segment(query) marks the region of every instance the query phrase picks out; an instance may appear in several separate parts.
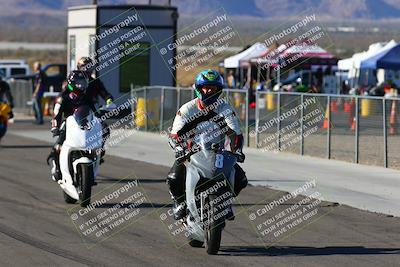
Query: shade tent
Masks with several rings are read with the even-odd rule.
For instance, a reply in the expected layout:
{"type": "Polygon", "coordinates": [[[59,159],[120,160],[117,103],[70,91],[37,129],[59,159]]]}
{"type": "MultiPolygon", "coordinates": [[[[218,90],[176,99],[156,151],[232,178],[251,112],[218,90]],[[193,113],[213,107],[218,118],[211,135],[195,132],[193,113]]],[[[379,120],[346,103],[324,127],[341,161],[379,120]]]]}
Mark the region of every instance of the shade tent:
{"type": "Polygon", "coordinates": [[[258,55],[247,59],[249,63],[265,64],[269,64],[270,66],[274,66],[279,63],[279,58],[283,51],[287,49],[287,47],[285,44],[281,44],[280,46],[274,49],[272,48],[265,50],[258,55]]]}
{"type": "Polygon", "coordinates": [[[367,68],[364,66],[362,66],[362,62],[364,62],[369,59],[376,56],[381,54],[387,51],[393,47],[396,46],[396,42],[393,40],[389,41],[391,42],[383,43],[378,43],[370,45],[369,50],[366,52],[354,62],[354,68],[359,68],[357,69],[363,68],[367,68]]]}
{"type": "MultiPolygon", "coordinates": [[[[288,67],[290,64],[298,66],[302,64],[298,64],[304,62],[309,59],[335,59],[334,55],[333,55],[317,45],[299,44],[291,46],[287,44],[282,44],[275,48],[270,48],[265,50],[257,56],[250,58],[246,60],[242,59],[240,62],[240,66],[251,65],[257,67],[257,80],[258,82],[262,72],[266,71],[266,76],[268,81],[273,74],[274,71],[277,78],[277,82],[280,82],[280,68],[275,68],[281,63],[285,61],[288,67]]],[[[251,68],[248,68],[247,76],[249,81],[251,75],[251,68]]]]}
{"type": "Polygon", "coordinates": [[[393,40],[392,40],[379,49],[372,51],[367,51],[367,54],[359,61],[357,66],[354,67],[360,68],[364,68],[364,69],[368,68],[369,69],[374,68],[372,69],[376,68],[376,66],[368,65],[367,62],[372,62],[375,60],[373,59],[379,58],[379,57],[387,52],[397,45],[397,43],[393,40]]]}
{"type": "Polygon", "coordinates": [[[352,57],[344,59],[338,61],[338,68],[339,70],[350,71],[350,70],[355,68],[354,66],[356,61],[360,61],[361,58],[365,57],[366,52],[364,51],[365,52],[355,53],[352,57]]]}
{"type": "Polygon", "coordinates": [[[338,61],[338,69],[341,70],[349,70],[350,72],[350,76],[354,76],[358,71],[356,70],[361,68],[365,68],[365,62],[363,66],[362,67],[362,62],[366,61],[369,59],[386,52],[398,44],[393,40],[389,41],[391,42],[383,43],[381,42],[372,44],[370,45],[368,50],[363,52],[357,53],[356,53],[350,58],[345,59],[341,60],[338,61]]]}
{"type": "Polygon", "coordinates": [[[259,42],[257,42],[250,47],[244,51],[240,52],[240,53],[227,58],[224,61],[224,67],[227,68],[238,68],[240,60],[247,58],[247,59],[250,58],[259,56],[261,53],[267,49],[265,45],[259,42]]]}
{"type": "Polygon", "coordinates": [[[360,71],[359,67],[358,67],[362,59],[367,57],[367,52],[361,52],[353,55],[351,59],[351,67],[350,65],[348,76],[349,74],[349,78],[354,77],[358,76],[360,71]]]}
{"type": "Polygon", "coordinates": [[[266,51],[268,51],[268,47],[267,49],[264,45],[264,50],[262,46],[260,46],[259,49],[256,50],[240,59],[239,62],[239,67],[243,67],[246,68],[250,66],[250,60],[253,58],[257,58],[264,54],[265,54],[266,51]]]}
{"type": "Polygon", "coordinates": [[[309,46],[299,45],[295,45],[288,48],[286,45],[281,45],[275,50],[277,53],[272,56],[267,56],[274,51],[272,50],[269,50],[263,53],[256,57],[251,58],[251,63],[268,63],[272,62],[277,63],[279,59],[289,58],[295,55],[300,55],[299,59],[300,58],[308,58],[312,57],[319,58],[334,58],[333,55],[322,48],[316,45],[309,46]]]}
{"type": "Polygon", "coordinates": [[[362,61],[370,57],[375,55],[387,47],[393,46],[395,43],[394,39],[391,42],[385,43],[380,42],[371,44],[369,47],[367,51],[362,52],[358,53],[355,53],[352,57],[344,59],[338,61],[338,69],[341,70],[345,70],[350,71],[350,75],[357,72],[357,69],[361,68],[360,67],[361,61],[362,61]]]}
{"type": "Polygon", "coordinates": [[[348,59],[339,60],[338,63],[338,69],[341,70],[346,71],[351,70],[349,69],[353,66],[353,62],[352,58],[346,58],[348,59]]]}
{"type": "Polygon", "coordinates": [[[316,45],[295,45],[283,51],[282,56],[284,57],[288,57],[295,54],[301,54],[301,57],[312,57],[327,58],[331,58],[335,57],[333,55],[322,48],[316,45]]]}
{"type": "Polygon", "coordinates": [[[386,49],[375,55],[361,62],[361,68],[378,69],[378,68],[387,69],[400,69],[400,44],[398,44],[390,48],[386,49]]]}

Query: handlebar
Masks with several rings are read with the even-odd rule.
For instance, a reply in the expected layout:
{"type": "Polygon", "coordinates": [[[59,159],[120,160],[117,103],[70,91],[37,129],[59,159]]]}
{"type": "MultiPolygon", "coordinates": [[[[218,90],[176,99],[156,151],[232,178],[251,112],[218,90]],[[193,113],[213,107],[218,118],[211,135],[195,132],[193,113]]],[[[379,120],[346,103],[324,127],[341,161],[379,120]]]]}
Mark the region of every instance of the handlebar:
{"type": "Polygon", "coordinates": [[[100,117],[104,115],[108,112],[110,112],[115,109],[116,109],[116,105],[113,103],[111,104],[110,104],[100,107],[96,112],[96,114],[100,117]]]}
{"type": "MultiPolygon", "coordinates": [[[[198,146],[196,146],[194,150],[193,148],[186,152],[185,155],[182,156],[176,159],[177,163],[182,163],[190,158],[191,156],[200,151],[200,147],[198,146]]],[[[244,154],[240,154],[236,153],[226,150],[228,152],[235,157],[236,157],[237,161],[241,163],[242,162],[244,162],[244,154]]],[[[221,152],[223,149],[220,144],[213,143],[211,146],[211,149],[215,152],[221,152]]]]}

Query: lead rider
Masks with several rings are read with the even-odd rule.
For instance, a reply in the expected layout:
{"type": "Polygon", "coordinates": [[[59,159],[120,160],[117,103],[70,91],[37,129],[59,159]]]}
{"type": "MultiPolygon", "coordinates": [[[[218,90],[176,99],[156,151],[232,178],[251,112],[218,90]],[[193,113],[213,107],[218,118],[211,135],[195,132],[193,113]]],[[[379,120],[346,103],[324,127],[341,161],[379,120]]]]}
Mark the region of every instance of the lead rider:
{"type": "MultiPolygon", "coordinates": [[[[196,75],[194,87],[197,98],[190,101],[183,105],[178,111],[174,120],[169,140],[169,144],[174,150],[176,159],[181,158],[191,146],[191,140],[194,136],[197,125],[203,122],[210,121],[218,122],[218,125],[222,125],[221,130],[229,139],[230,150],[237,154],[238,162],[243,162],[245,157],[242,151],[243,147],[243,136],[239,125],[239,121],[231,106],[219,97],[221,95],[224,84],[223,79],[217,71],[213,70],[205,70],[196,75]]],[[[175,161],[167,177],[167,182],[171,196],[174,202],[173,213],[176,220],[182,219],[186,215],[185,194],[185,186],[186,168],[184,164],[175,161]]],[[[240,166],[236,163],[235,168],[235,179],[233,187],[236,195],[247,186],[247,179],[244,172],[240,166]]],[[[234,218],[232,213],[231,218],[234,218]]]]}

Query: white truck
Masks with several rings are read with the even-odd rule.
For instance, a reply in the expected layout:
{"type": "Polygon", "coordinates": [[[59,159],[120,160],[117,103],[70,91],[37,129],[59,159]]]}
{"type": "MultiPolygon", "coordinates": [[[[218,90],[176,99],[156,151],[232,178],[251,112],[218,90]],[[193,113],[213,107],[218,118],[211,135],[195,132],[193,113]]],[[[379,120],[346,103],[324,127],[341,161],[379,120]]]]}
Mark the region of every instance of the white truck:
{"type": "Polygon", "coordinates": [[[6,59],[4,60],[0,60],[0,74],[3,78],[7,79],[12,78],[17,75],[29,75],[30,73],[29,65],[27,64],[25,60],[18,60],[6,59]]]}

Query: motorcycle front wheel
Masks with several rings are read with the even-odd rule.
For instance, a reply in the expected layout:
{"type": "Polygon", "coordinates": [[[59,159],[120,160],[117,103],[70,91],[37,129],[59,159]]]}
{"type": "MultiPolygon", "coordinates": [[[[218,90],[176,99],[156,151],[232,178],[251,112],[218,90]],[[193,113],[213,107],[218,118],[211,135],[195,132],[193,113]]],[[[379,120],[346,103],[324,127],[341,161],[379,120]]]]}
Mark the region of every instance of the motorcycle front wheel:
{"type": "Polygon", "coordinates": [[[80,182],[79,186],[80,188],[80,192],[79,196],[81,204],[80,203],[81,207],[86,207],[90,204],[91,194],[92,182],[94,179],[93,166],[88,164],[81,164],[77,165],[79,166],[78,172],[80,176],[80,182]]]}
{"type": "Polygon", "coordinates": [[[74,204],[78,201],[77,200],[71,197],[66,193],[63,191],[63,194],[65,202],[69,204],[74,204]]]}
{"type": "Polygon", "coordinates": [[[218,216],[219,212],[218,213],[218,208],[214,200],[218,196],[214,195],[208,195],[208,201],[209,207],[207,211],[207,217],[208,223],[206,229],[206,239],[205,246],[208,254],[214,255],[217,254],[220,248],[221,239],[225,221],[225,216],[218,216]]]}
{"type": "Polygon", "coordinates": [[[201,248],[203,246],[204,242],[193,239],[190,239],[189,241],[189,245],[192,247],[201,248]]]}

